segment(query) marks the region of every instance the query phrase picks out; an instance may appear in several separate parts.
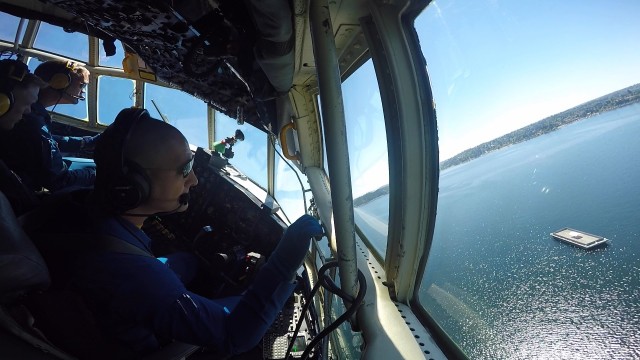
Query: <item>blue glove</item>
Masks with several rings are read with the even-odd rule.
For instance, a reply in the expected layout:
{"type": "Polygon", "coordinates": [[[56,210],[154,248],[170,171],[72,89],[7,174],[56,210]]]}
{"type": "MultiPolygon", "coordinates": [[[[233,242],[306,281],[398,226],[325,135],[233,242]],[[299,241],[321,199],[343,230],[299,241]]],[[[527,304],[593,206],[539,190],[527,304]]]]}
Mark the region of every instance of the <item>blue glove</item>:
{"type": "Polygon", "coordinates": [[[270,257],[268,262],[286,279],[293,279],[297,271],[300,267],[309,248],[310,244],[310,240],[312,236],[318,236],[323,234],[323,230],[318,221],[310,215],[303,215],[291,225],[287,229],[278,245],[270,257]]]}

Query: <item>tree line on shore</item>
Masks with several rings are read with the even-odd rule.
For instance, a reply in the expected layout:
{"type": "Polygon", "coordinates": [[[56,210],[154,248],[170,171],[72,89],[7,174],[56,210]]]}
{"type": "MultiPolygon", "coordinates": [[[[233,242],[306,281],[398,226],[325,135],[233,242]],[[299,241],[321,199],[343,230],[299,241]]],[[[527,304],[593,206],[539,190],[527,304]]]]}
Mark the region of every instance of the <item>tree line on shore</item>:
{"type": "MultiPolygon", "coordinates": [[[[440,170],[462,164],[504,147],[522,142],[556,130],[565,125],[608,111],[623,107],[640,101],[640,84],[636,84],[587,102],[557,114],[553,115],[497,138],[466,150],[440,163],[440,170]]],[[[389,193],[388,185],[354,199],[354,207],[361,206],[379,197],[389,193]]]]}
{"type": "Polygon", "coordinates": [[[502,136],[474,147],[466,150],[440,163],[440,169],[443,170],[472,160],[503,147],[519,143],[553,131],[567,124],[640,101],[640,83],[627,88],[614,92],[587,102],[565,111],[548,117],[502,136]]]}

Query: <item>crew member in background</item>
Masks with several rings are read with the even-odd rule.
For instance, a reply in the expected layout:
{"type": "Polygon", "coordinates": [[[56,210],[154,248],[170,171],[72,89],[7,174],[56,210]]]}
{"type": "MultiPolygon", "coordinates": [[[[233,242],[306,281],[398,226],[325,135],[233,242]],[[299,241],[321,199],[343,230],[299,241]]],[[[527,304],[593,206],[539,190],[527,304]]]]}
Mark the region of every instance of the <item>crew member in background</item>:
{"type": "Polygon", "coordinates": [[[20,176],[25,185],[35,191],[39,191],[43,188],[54,191],[72,187],[85,187],[92,186],[95,180],[95,167],[89,167],[71,170],[63,160],[61,152],[77,152],[84,149],[88,150],[92,148],[96,139],[100,135],[79,137],[59,136],[51,134],[50,128],[52,120],[46,108],[55,107],[60,104],[77,104],[80,100],[84,100],[86,86],[89,82],[89,71],[73,62],[67,61],[52,60],[40,64],[33,73],[50,85],[41,89],[38,95],[38,101],[31,106],[31,112],[25,115],[22,121],[16,125],[12,131],[6,132],[0,137],[0,155],[10,169],[20,176]]]}
{"type": "Polygon", "coordinates": [[[46,83],[34,75],[30,73],[28,67],[23,63],[17,60],[10,59],[0,60],[0,131],[5,132],[14,128],[15,124],[19,122],[25,115],[31,113],[31,105],[37,101],[40,89],[46,86],[46,83]]]}
{"type": "MultiPolygon", "coordinates": [[[[26,64],[18,60],[6,59],[0,61],[0,147],[5,145],[4,140],[6,136],[23,117],[31,111],[31,105],[37,101],[39,90],[47,84],[30,72],[26,64]]],[[[19,177],[4,163],[4,159],[0,157],[0,189],[7,198],[16,214],[21,214],[33,208],[38,202],[34,194],[24,187],[19,177]]]]}

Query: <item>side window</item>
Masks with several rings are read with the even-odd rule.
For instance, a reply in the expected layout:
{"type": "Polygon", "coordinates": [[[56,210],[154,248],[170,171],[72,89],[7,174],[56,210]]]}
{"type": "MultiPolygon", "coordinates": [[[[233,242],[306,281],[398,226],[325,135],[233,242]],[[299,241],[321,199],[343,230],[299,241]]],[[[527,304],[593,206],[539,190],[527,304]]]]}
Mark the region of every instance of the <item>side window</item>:
{"type": "Polygon", "coordinates": [[[265,189],[267,188],[267,171],[266,167],[267,149],[267,134],[248,124],[238,125],[236,120],[229,117],[217,111],[216,116],[215,143],[231,137],[235,137],[236,130],[240,130],[245,137],[245,141],[237,141],[232,148],[234,155],[229,162],[252,180],[265,189]]]}
{"type": "MultiPolygon", "coordinates": [[[[311,196],[311,192],[303,194],[303,190],[301,186],[305,186],[305,190],[310,187],[306,179],[295,166],[288,166],[289,161],[285,162],[276,153],[276,164],[275,183],[276,187],[275,191],[276,199],[291,222],[306,213],[304,197],[306,196],[306,208],[310,205],[309,201],[311,196]]],[[[280,147],[276,147],[277,151],[281,151],[280,147]]]]}
{"type": "Polygon", "coordinates": [[[388,188],[388,160],[385,123],[380,96],[372,61],[370,60],[343,82],[343,93],[347,132],[351,178],[353,192],[355,221],[375,249],[384,257],[386,250],[388,219],[389,215],[388,188]]]}
{"type": "Polygon", "coordinates": [[[53,26],[45,22],[41,22],[39,31],[34,44],[34,48],[43,50],[57,54],[86,63],[89,58],[89,45],[88,36],[78,32],[70,33],[65,32],[62,28],[53,26]]]}
{"type": "Polygon", "coordinates": [[[559,358],[637,358],[639,303],[640,223],[637,210],[640,199],[640,171],[638,135],[640,131],[640,46],[620,34],[640,34],[639,2],[622,2],[615,6],[602,2],[576,3],[547,0],[535,1],[466,2],[433,0],[415,22],[428,68],[438,116],[440,171],[437,217],[430,252],[417,294],[423,310],[470,359],[559,358]],[[552,233],[568,227],[579,244],[588,242],[577,230],[611,239],[608,243],[588,250],[554,238],[552,233]]]}
{"type": "MultiPolygon", "coordinates": [[[[20,18],[4,13],[0,13],[0,39],[9,42],[13,43],[16,38],[16,32],[18,29],[20,18]]],[[[25,25],[22,30],[22,34],[19,34],[18,41],[20,41],[26,27],[25,25]]]]}
{"type": "Polygon", "coordinates": [[[98,76],[98,123],[108,125],[112,123],[117,115],[122,109],[130,107],[134,105],[134,83],[132,80],[107,76],[98,76]]]}
{"type": "Polygon", "coordinates": [[[152,117],[162,119],[162,115],[158,113],[156,106],[165,117],[169,123],[179,129],[185,136],[191,144],[203,147],[208,149],[208,137],[207,108],[204,102],[184,92],[174,89],[151,84],[145,84],[144,108],[148,110],[152,117]]]}

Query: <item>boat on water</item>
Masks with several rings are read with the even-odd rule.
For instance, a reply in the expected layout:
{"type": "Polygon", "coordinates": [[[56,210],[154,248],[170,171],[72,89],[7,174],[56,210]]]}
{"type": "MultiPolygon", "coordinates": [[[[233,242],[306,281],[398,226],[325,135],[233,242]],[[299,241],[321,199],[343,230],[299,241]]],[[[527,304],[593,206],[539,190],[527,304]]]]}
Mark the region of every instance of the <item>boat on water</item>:
{"type": "Polygon", "coordinates": [[[565,228],[551,233],[551,236],[556,239],[562,241],[575,245],[584,249],[590,249],[601,245],[606,243],[610,240],[601,236],[595,235],[581,231],[570,228],[565,228]]]}

